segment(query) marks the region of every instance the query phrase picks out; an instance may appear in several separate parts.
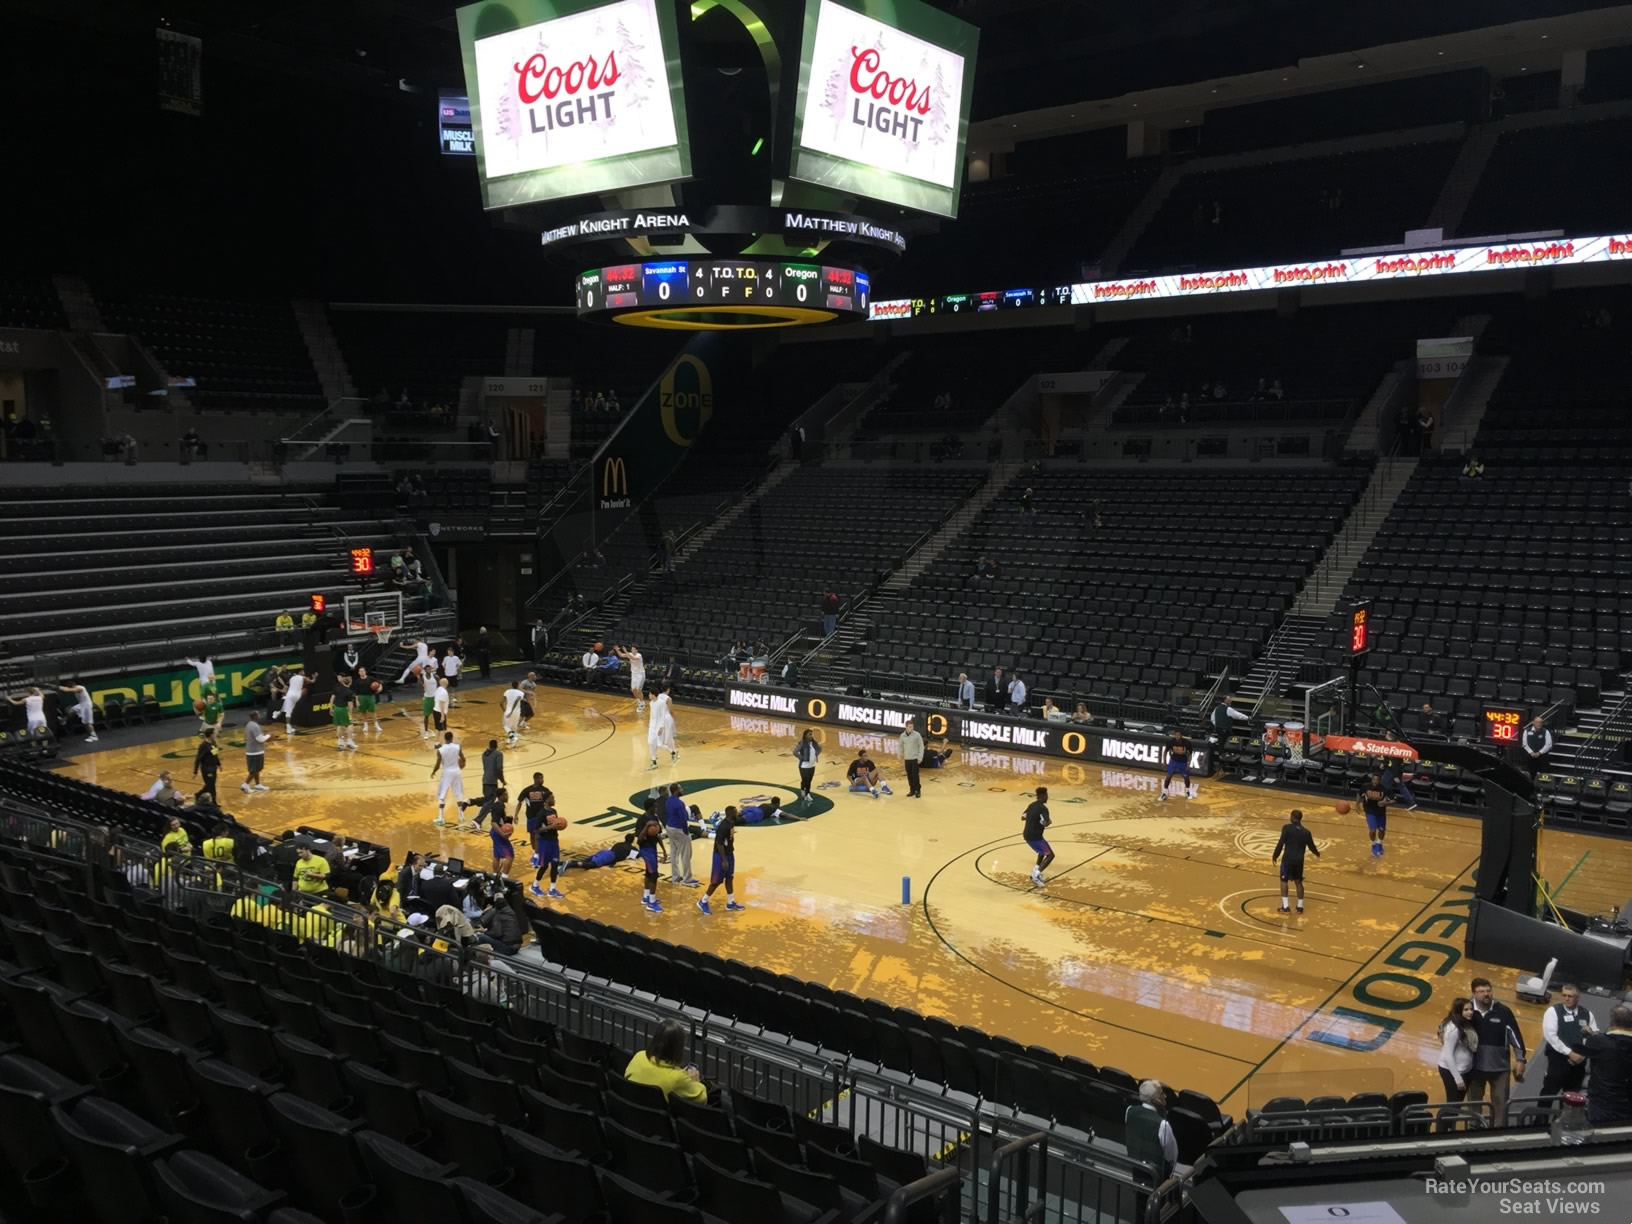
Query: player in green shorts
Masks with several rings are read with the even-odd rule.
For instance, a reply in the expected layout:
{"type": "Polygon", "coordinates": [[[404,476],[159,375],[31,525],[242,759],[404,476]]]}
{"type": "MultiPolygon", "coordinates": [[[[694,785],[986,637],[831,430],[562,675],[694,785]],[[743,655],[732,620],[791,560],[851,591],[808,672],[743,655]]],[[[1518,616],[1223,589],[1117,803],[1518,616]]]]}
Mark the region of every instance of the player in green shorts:
{"type": "Polygon", "coordinates": [[[379,732],[383,730],[378,718],[377,705],[378,699],[375,690],[375,682],[370,681],[365,668],[359,667],[356,674],[358,722],[366,730],[371,719],[374,731],[379,732]]]}
{"type": "Polygon", "coordinates": [[[201,720],[200,734],[213,729],[219,737],[224,721],[224,704],[212,685],[204,687],[202,691],[203,709],[200,714],[201,720]]]}
{"type": "Polygon", "coordinates": [[[434,663],[428,662],[411,669],[422,684],[422,738],[428,740],[435,725],[435,703],[438,690],[437,677],[437,669],[434,663]]]}
{"type": "Polygon", "coordinates": [[[350,706],[357,698],[351,687],[351,676],[341,674],[337,678],[337,682],[331,700],[331,720],[336,730],[337,740],[337,750],[353,749],[357,747],[351,727],[350,706]]]}

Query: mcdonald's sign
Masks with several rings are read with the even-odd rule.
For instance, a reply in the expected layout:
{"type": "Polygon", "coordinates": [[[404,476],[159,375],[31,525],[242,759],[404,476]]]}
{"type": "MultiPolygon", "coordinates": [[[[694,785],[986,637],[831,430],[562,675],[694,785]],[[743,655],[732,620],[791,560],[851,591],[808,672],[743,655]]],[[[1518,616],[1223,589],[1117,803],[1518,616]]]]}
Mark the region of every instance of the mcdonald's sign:
{"type": "Polygon", "coordinates": [[[626,461],[620,456],[607,456],[602,459],[601,490],[599,505],[600,510],[628,509],[632,504],[626,461]]]}

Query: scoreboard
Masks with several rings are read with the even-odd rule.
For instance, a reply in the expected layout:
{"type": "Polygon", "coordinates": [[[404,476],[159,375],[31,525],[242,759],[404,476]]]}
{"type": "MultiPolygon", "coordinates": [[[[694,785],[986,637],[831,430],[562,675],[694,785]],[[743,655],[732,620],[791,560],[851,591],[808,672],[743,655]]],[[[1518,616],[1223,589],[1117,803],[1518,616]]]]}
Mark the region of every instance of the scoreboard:
{"type": "Polygon", "coordinates": [[[848,265],[743,259],[651,261],[610,266],[581,272],[577,282],[576,307],[580,316],[608,311],[695,306],[749,306],[800,307],[866,317],[871,298],[869,273],[848,265]]]}
{"type": "Polygon", "coordinates": [[[870,313],[872,318],[899,319],[948,314],[983,313],[1038,307],[1071,305],[1071,285],[1028,287],[970,293],[955,293],[933,297],[895,300],[876,304],[870,313]]]}

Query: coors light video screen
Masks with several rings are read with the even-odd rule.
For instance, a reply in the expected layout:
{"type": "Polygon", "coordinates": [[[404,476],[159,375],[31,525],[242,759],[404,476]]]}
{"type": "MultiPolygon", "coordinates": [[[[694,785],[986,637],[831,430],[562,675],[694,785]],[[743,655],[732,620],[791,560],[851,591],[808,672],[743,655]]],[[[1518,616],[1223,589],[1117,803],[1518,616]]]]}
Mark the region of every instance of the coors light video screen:
{"type": "Polygon", "coordinates": [[[475,148],[485,208],[494,209],[670,181],[690,175],[690,160],[673,5],[660,0],[488,0],[459,9],[457,16],[475,148]]]}
{"type": "Polygon", "coordinates": [[[806,0],[803,46],[790,176],[839,191],[945,216],[955,216],[961,183],[979,30],[917,0],[806,0]]]}

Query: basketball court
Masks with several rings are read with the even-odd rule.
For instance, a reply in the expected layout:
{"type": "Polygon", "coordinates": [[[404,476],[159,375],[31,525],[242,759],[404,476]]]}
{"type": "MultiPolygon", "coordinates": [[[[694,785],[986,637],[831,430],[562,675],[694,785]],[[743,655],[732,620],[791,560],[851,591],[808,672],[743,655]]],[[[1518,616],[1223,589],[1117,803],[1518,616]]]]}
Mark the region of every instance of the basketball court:
{"type": "MultiPolygon", "coordinates": [[[[1364,820],[1315,797],[1202,781],[1194,799],[1157,802],[1160,775],[1001,752],[955,751],[946,768],[924,771],[923,800],[908,799],[891,739],[817,726],[823,749],[813,801],[790,809],[805,819],[739,830],[737,890],[748,911],[704,917],[693,907],[700,890],[660,883],[661,916],[639,906],[640,876],[633,866],[563,875],[561,908],[1150,1077],[1208,1093],[1234,1113],[1277,1096],[1438,1089],[1436,1030],[1452,999],[1481,973],[1514,1005],[1533,1049],[1539,1043],[1540,1011],[1512,999],[1513,972],[1462,958],[1480,831],[1473,817],[1392,811],[1385,857],[1369,856],[1364,820]],[[1301,806],[1323,856],[1307,860],[1307,914],[1281,916],[1272,851],[1288,809],[1301,806]],[[1037,785],[1049,786],[1056,860],[1046,889],[1032,889],[1019,816],[1037,785]],[[844,789],[845,765],[866,744],[897,794],[876,799],[844,789]]],[[[540,688],[537,717],[504,766],[512,797],[540,770],[570,825],[561,837],[566,858],[607,847],[631,827],[650,787],[679,781],[704,814],[762,795],[795,799],[794,723],[677,705],[680,761],[649,770],[644,719],[626,694],[540,688]]],[[[240,794],[244,709],[229,711],[219,786],[222,805],[263,834],[306,823],[389,844],[396,864],[410,848],[487,865],[490,838],[434,827],[433,754],[419,732],[417,695],[407,685],[381,707],[383,733],[357,731],[358,750],[338,752],[328,727],[309,728],[291,740],[270,723],[264,793],[240,794]]],[[[1621,903],[1632,868],[1632,844],[1548,831],[1542,846],[1543,874],[1564,904],[1599,913],[1621,903]]],[[[166,767],[184,789],[196,743],[192,720],[175,719],[170,740],[96,752],[66,742],[64,773],[138,794],[166,767]]],[[[469,676],[450,721],[467,751],[466,793],[480,794],[480,754],[499,731],[501,684],[469,676]]],[[[706,881],[708,849],[698,846],[693,870],[706,881]]],[[[521,844],[512,875],[532,877],[521,844]]]]}

